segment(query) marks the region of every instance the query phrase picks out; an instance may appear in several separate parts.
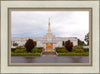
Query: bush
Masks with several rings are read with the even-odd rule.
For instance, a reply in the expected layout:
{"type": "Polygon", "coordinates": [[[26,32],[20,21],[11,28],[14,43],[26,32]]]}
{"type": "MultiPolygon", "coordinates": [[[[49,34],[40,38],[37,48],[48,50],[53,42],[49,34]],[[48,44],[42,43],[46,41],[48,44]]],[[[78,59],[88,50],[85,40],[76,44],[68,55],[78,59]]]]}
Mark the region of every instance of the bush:
{"type": "Polygon", "coordinates": [[[84,52],[89,52],[89,48],[83,48],[84,52]]]}
{"type": "Polygon", "coordinates": [[[43,48],[44,49],[39,49],[42,51],[46,50],[43,48]]]}
{"type": "Polygon", "coordinates": [[[18,43],[13,43],[13,46],[18,46],[18,43]]]}
{"type": "MultiPolygon", "coordinates": [[[[18,48],[16,49],[11,52],[18,53],[26,53],[27,52],[25,48],[18,48]]],[[[44,51],[44,49],[33,48],[31,51],[31,53],[41,53],[43,49],[44,51]]]]}
{"type": "Polygon", "coordinates": [[[26,48],[23,46],[18,46],[15,48],[19,49],[26,48]]]}
{"type": "Polygon", "coordinates": [[[85,51],[82,49],[73,49],[72,51],[76,53],[83,53],[85,51]]]}
{"type": "Polygon", "coordinates": [[[65,53],[69,52],[65,49],[57,49],[57,51],[56,49],[57,53],[65,53]]]}
{"type": "Polygon", "coordinates": [[[34,47],[38,49],[43,49],[43,47],[34,47]]]}
{"type": "Polygon", "coordinates": [[[72,51],[73,43],[69,40],[65,42],[65,47],[70,53],[72,51]]]}
{"type": "Polygon", "coordinates": [[[13,52],[16,53],[26,53],[26,49],[17,49],[13,52]]]}
{"type": "Polygon", "coordinates": [[[76,45],[78,46],[74,46],[72,51],[76,53],[83,53],[84,52],[83,47],[84,46],[80,46],[76,45]]]}
{"type": "Polygon", "coordinates": [[[11,48],[11,52],[14,52],[16,49],[17,48],[11,48]]]}
{"type": "Polygon", "coordinates": [[[43,51],[37,48],[33,48],[31,52],[34,53],[41,53],[43,51]]]}
{"type": "Polygon", "coordinates": [[[33,40],[32,39],[28,39],[26,43],[25,42],[25,47],[27,52],[31,52],[31,51],[35,46],[35,44],[33,40]]]}
{"type": "Polygon", "coordinates": [[[65,47],[57,47],[54,49],[65,49],[65,47]]]}
{"type": "Polygon", "coordinates": [[[72,48],[74,49],[83,49],[83,46],[79,45],[77,45],[72,48]]]}

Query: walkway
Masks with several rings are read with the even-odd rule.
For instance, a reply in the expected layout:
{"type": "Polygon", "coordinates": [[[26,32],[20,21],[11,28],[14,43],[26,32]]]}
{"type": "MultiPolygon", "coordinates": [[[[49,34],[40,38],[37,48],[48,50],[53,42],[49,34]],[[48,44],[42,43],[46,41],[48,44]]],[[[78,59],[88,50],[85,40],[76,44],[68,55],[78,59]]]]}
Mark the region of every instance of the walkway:
{"type": "Polygon", "coordinates": [[[52,56],[57,55],[57,52],[55,50],[51,49],[47,49],[40,54],[43,56],[47,56],[51,55],[52,56]]]}

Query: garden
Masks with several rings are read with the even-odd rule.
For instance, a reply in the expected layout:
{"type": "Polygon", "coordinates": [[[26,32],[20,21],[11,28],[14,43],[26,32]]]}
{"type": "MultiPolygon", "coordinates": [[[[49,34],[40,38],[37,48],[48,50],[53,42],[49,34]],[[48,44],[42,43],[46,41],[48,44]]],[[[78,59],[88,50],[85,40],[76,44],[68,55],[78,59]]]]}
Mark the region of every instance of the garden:
{"type": "Polygon", "coordinates": [[[44,51],[43,47],[36,47],[31,50],[32,51],[27,53],[27,49],[26,48],[22,46],[17,46],[19,47],[13,48],[11,50],[11,54],[12,56],[16,56],[20,55],[18,56],[27,55],[25,56],[29,55],[30,57],[30,55],[35,56],[40,56],[42,51],[43,49],[44,51]]]}
{"type": "MultiPolygon", "coordinates": [[[[59,57],[60,56],[88,56],[89,54],[89,49],[87,48],[88,49],[84,48],[82,47],[84,46],[79,45],[73,46],[73,43],[69,40],[65,42],[64,47],[56,47],[55,49],[59,57]]],[[[29,39],[25,44],[24,46],[18,46],[15,48],[11,48],[11,55],[14,56],[40,56],[42,51],[45,50],[43,47],[35,47],[35,44],[33,40],[31,39],[29,39]]]]}
{"type": "Polygon", "coordinates": [[[59,48],[57,47],[56,49],[58,56],[88,56],[89,54],[89,49],[84,49],[84,48],[82,49],[78,48],[83,46],[81,46],[76,46],[72,48],[72,51],[65,50],[67,49],[64,47],[59,48]],[[77,47],[77,48],[76,49],[76,47],[77,47]]]}
{"type": "Polygon", "coordinates": [[[89,54],[89,49],[88,48],[84,48],[82,47],[84,46],[80,45],[73,46],[73,43],[69,40],[65,42],[65,47],[56,47],[56,49],[55,49],[58,54],[58,56],[88,56],[89,54]]]}
{"type": "Polygon", "coordinates": [[[25,44],[24,46],[18,46],[15,48],[11,48],[11,55],[14,56],[40,56],[42,51],[44,50],[43,47],[35,47],[35,44],[33,40],[31,39],[29,39],[25,44]]]}

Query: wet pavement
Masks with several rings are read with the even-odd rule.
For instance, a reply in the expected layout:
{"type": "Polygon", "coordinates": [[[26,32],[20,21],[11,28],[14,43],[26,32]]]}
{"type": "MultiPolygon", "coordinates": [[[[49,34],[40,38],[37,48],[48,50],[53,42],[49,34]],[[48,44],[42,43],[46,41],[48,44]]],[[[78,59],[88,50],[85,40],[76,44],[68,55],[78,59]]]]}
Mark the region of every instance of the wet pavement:
{"type": "Polygon", "coordinates": [[[11,63],[89,63],[89,56],[12,56],[11,59],[11,63]]]}

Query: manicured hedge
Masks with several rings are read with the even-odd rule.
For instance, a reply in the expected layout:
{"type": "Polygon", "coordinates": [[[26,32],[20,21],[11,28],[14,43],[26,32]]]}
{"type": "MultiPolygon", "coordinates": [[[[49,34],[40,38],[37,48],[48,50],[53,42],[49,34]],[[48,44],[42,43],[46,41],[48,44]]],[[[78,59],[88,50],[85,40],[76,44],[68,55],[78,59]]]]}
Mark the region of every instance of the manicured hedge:
{"type": "Polygon", "coordinates": [[[14,52],[16,49],[17,48],[11,48],[11,52],[14,52]]]}
{"type": "MultiPolygon", "coordinates": [[[[11,48],[11,52],[12,52],[16,53],[14,52],[18,53],[16,52],[20,53],[21,51],[21,53],[25,53],[26,49],[24,48],[11,48]],[[23,52],[23,50],[24,50],[24,51],[23,52]]],[[[41,53],[43,51],[41,49],[44,47],[36,47],[32,49],[32,53],[41,53]]]]}
{"type": "Polygon", "coordinates": [[[42,54],[40,53],[11,53],[12,56],[40,56],[42,54]]]}
{"type": "Polygon", "coordinates": [[[33,48],[31,52],[34,53],[41,53],[43,51],[39,49],[41,48],[33,48]]]}
{"type": "Polygon", "coordinates": [[[58,53],[58,56],[88,56],[90,54],[87,52],[83,53],[79,53],[70,52],[66,53],[58,53]]]}
{"type": "Polygon", "coordinates": [[[69,51],[65,49],[56,49],[57,53],[65,53],[69,51]]]}
{"type": "Polygon", "coordinates": [[[89,52],[89,48],[83,48],[84,52],[89,52]]]}
{"type": "Polygon", "coordinates": [[[18,48],[13,52],[16,53],[26,53],[27,52],[26,49],[22,48],[23,49],[18,49],[18,48]]]}
{"type": "Polygon", "coordinates": [[[34,47],[38,49],[43,49],[43,47],[34,47]]]}
{"type": "Polygon", "coordinates": [[[65,49],[65,47],[57,47],[54,49],[65,49]]]}

